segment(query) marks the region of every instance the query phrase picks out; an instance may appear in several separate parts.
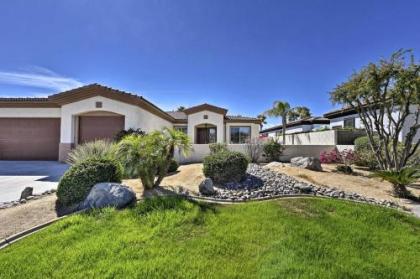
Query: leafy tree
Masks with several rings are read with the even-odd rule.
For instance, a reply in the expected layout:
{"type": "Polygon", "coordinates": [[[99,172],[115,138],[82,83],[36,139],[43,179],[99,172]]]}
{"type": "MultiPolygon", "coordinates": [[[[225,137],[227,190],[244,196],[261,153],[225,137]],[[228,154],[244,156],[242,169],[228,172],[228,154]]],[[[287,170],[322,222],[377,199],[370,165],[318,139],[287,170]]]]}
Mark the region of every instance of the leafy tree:
{"type": "Polygon", "coordinates": [[[286,128],[287,120],[287,116],[290,110],[290,106],[289,103],[281,101],[275,101],[272,108],[265,112],[265,114],[271,117],[281,117],[282,119],[282,131],[283,145],[285,142],[286,128]]]}
{"type": "Polygon", "coordinates": [[[372,176],[381,178],[391,183],[394,189],[394,193],[398,196],[404,198],[411,198],[414,196],[407,190],[406,186],[416,182],[420,177],[420,173],[419,169],[413,168],[405,168],[398,171],[379,171],[372,175],[372,176]]]}
{"type": "Polygon", "coordinates": [[[290,121],[294,121],[311,117],[311,114],[310,109],[304,106],[298,106],[291,109],[288,114],[288,120],[290,121]]]}
{"type": "Polygon", "coordinates": [[[181,112],[185,110],[186,108],[183,106],[179,106],[177,109],[178,112],[181,112]]]}
{"type": "Polygon", "coordinates": [[[369,142],[379,166],[383,170],[399,171],[405,167],[408,161],[415,153],[420,143],[420,139],[414,140],[420,126],[420,65],[415,60],[411,51],[399,50],[388,59],[382,59],[377,64],[371,63],[352,75],[349,80],[337,86],[331,93],[331,99],[333,103],[341,104],[357,110],[368,136],[369,142]],[[398,142],[402,130],[408,128],[408,132],[403,140],[402,144],[398,142]],[[411,58],[406,62],[408,53],[411,58]],[[373,140],[377,135],[378,141],[373,140]]]}

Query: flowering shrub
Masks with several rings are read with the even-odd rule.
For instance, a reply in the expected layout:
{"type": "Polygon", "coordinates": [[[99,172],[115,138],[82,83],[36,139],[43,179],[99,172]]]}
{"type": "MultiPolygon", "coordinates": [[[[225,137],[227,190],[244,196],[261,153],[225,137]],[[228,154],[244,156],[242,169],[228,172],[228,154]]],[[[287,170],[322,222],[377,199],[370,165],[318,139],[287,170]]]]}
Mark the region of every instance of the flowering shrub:
{"type": "Polygon", "coordinates": [[[335,149],[330,152],[325,151],[320,154],[320,159],[321,163],[328,164],[335,163],[339,163],[339,158],[338,151],[335,149]]]}
{"type": "Polygon", "coordinates": [[[321,163],[329,164],[334,163],[340,163],[349,166],[354,163],[357,159],[357,157],[353,150],[349,149],[345,149],[341,151],[339,151],[335,149],[330,152],[323,151],[320,155],[320,159],[321,163]]]}

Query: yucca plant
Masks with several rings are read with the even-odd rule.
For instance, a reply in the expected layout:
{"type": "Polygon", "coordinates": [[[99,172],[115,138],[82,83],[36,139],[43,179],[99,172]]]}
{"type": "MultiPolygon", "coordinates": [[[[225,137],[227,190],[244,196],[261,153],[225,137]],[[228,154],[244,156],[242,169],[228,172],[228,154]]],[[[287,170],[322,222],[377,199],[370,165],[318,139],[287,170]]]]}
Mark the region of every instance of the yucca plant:
{"type": "Polygon", "coordinates": [[[69,153],[67,161],[70,165],[74,165],[85,161],[91,159],[114,159],[115,151],[115,144],[109,141],[101,140],[97,140],[85,143],[79,145],[69,153]]]}
{"type": "Polygon", "coordinates": [[[406,198],[411,198],[413,194],[405,187],[416,182],[420,177],[420,170],[417,168],[412,168],[408,167],[398,171],[377,171],[371,176],[378,177],[391,183],[393,186],[394,193],[399,197],[406,198]]]}

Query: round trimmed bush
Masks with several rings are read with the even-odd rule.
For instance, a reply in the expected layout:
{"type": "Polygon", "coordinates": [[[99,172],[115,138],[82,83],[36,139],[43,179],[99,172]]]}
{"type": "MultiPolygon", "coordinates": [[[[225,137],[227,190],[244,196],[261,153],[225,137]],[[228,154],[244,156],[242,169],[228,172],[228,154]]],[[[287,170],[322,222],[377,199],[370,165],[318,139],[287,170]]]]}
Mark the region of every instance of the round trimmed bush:
{"type": "Polygon", "coordinates": [[[168,172],[170,173],[174,172],[178,170],[179,165],[176,160],[172,159],[171,160],[171,161],[169,165],[168,172]]]}
{"type": "Polygon", "coordinates": [[[225,151],[227,152],[219,152],[205,157],[203,163],[203,171],[205,176],[210,178],[217,184],[221,184],[231,182],[238,182],[245,176],[247,168],[249,162],[247,157],[243,153],[237,152],[225,151]]]}
{"type": "Polygon", "coordinates": [[[58,202],[63,205],[69,206],[83,201],[93,186],[98,183],[103,182],[114,182],[121,183],[122,171],[120,164],[114,160],[106,159],[89,159],[78,164],[74,165],[68,170],[65,173],[61,179],[58,186],[57,193],[58,202]]]}

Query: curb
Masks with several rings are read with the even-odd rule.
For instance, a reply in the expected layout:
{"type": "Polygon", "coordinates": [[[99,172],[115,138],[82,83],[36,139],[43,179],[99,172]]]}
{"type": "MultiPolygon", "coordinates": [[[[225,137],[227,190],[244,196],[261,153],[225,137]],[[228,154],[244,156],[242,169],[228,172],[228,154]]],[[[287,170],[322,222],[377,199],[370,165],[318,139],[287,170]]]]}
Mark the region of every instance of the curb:
{"type": "Polygon", "coordinates": [[[15,234],[4,239],[0,240],[0,250],[1,250],[10,245],[16,242],[25,238],[26,237],[39,231],[56,222],[66,218],[73,215],[79,214],[87,210],[80,210],[82,211],[77,211],[70,214],[59,217],[56,218],[39,225],[33,227],[23,231],[15,234]]]}

